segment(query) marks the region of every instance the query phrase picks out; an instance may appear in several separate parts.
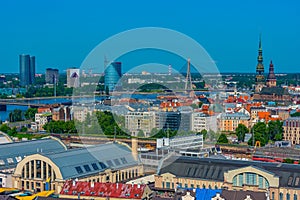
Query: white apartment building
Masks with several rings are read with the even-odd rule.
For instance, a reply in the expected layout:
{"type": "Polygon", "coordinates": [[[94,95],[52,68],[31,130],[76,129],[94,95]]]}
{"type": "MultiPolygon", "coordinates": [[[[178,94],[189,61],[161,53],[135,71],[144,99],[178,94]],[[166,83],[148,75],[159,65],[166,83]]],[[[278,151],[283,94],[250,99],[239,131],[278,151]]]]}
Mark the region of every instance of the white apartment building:
{"type": "Polygon", "coordinates": [[[153,112],[128,112],[127,116],[126,114],[125,117],[125,128],[129,130],[133,136],[138,136],[138,134],[141,130],[144,134],[144,136],[149,136],[151,132],[152,129],[155,128],[155,113],[153,112]]]}

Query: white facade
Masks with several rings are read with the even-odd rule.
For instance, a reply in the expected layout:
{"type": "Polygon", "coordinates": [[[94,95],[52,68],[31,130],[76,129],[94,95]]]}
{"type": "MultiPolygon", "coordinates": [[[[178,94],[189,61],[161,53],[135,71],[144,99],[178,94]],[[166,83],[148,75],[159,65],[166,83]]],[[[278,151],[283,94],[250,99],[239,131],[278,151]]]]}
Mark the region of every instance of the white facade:
{"type": "Polygon", "coordinates": [[[35,118],[36,128],[39,130],[43,130],[43,126],[51,120],[52,116],[53,115],[49,112],[45,112],[47,113],[37,113],[35,114],[35,118]]]}
{"type": "Polygon", "coordinates": [[[67,87],[73,87],[75,88],[80,87],[80,69],[72,68],[71,69],[67,69],[67,87]]]}
{"type": "Polygon", "coordinates": [[[85,121],[86,118],[88,113],[89,113],[91,117],[93,111],[92,108],[87,107],[75,106],[74,105],[72,112],[73,110],[73,116],[74,120],[80,121],[81,122],[85,121]]]}
{"type": "Polygon", "coordinates": [[[152,129],[155,128],[155,113],[153,112],[130,112],[126,115],[125,116],[125,128],[129,130],[132,134],[132,135],[137,136],[140,131],[144,131],[142,132],[146,135],[143,136],[149,136],[151,132],[152,129]]]}
{"type": "Polygon", "coordinates": [[[191,125],[192,127],[192,131],[199,132],[201,132],[203,130],[208,130],[207,123],[207,119],[209,118],[202,113],[193,113],[192,116],[192,121],[191,125]]]}

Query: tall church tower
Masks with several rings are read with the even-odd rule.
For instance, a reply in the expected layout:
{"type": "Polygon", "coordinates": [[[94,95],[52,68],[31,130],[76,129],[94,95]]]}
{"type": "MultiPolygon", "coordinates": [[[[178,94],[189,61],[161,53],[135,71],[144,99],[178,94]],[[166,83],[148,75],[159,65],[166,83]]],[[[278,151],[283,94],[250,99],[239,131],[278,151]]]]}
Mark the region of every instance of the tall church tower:
{"type": "Polygon", "coordinates": [[[276,77],[274,71],[274,66],[272,62],[272,59],[269,66],[269,73],[267,78],[267,82],[266,83],[267,87],[276,87],[276,77]]]}
{"type": "Polygon", "coordinates": [[[262,52],[261,37],[261,35],[259,39],[259,43],[258,58],[257,56],[258,63],[256,67],[256,71],[255,88],[255,92],[258,93],[259,93],[264,86],[265,82],[264,71],[263,59],[262,52]]]}

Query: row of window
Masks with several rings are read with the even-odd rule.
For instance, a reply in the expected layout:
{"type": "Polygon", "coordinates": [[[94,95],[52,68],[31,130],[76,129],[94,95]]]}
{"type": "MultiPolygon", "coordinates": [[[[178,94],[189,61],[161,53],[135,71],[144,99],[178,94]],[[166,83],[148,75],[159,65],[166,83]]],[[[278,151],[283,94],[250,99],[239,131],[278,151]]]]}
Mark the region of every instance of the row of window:
{"type": "MultiPolygon", "coordinates": [[[[192,184],[190,185],[192,186],[188,187],[188,185],[186,182],[184,185],[181,183],[180,183],[176,184],[177,189],[178,188],[193,188],[206,189],[206,187],[205,183],[204,185],[203,183],[202,188],[200,185],[196,185],[192,184]]],[[[175,187],[175,185],[172,181],[172,183],[168,182],[162,182],[162,188],[174,189],[175,187]]],[[[209,183],[209,186],[207,188],[210,189],[219,189],[217,185],[216,184],[213,188],[209,183]]]]}
{"type": "Polygon", "coordinates": [[[257,184],[259,188],[265,189],[269,188],[269,183],[266,178],[260,175],[254,173],[246,172],[247,173],[242,173],[235,176],[234,177],[232,181],[233,185],[233,186],[237,186],[241,187],[245,184],[249,185],[253,185],[257,186],[257,184]]]}

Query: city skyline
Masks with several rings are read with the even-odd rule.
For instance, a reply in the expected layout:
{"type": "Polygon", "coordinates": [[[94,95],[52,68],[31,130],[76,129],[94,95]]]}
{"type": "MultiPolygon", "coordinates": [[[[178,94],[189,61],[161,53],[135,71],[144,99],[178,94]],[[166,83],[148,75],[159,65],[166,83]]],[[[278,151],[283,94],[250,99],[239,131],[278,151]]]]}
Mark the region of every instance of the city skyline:
{"type": "MultiPolygon", "coordinates": [[[[0,51],[2,56],[0,64],[0,73],[11,72],[18,73],[18,55],[23,53],[36,55],[37,59],[37,73],[44,73],[47,67],[57,68],[61,71],[71,67],[79,67],[89,52],[98,44],[107,38],[120,32],[130,29],[149,26],[169,28],[187,35],[199,42],[209,53],[221,72],[255,72],[259,33],[262,33],[262,46],[264,50],[264,65],[268,64],[271,59],[276,67],[275,73],[281,73],[296,72],[300,62],[297,58],[297,48],[300,44],[300,40],[298,39],[300,22],[297,10],[299,3],[295,1],[285,3],[278,1],[254,1],[243,3],[237,1],[221,2],[199,2],[195,1],[191,3],[173,2],[171,7],[168,2],[161,2],[155,1],[144,6],[144,4],[137,2],[132,2],[135,6],[131,7],[129,3],[120,1],[106,2],[89,1],[88,3],[66,1],[62,2],[58,1],[40,3],[33,1],[24,2],[18,1],[2,2],[1,18],[4,19],[0,51]],[[22,23],[27,21],[35,23],[22,23]],[[73,13],[83,13],[78,15],[73,13]],[[114,14],[111,14],[112,9],[114,14]]],[[[125,63],[121,60],[124,65],[124,71],[129,70],[135,64],[125,63]]]]}

